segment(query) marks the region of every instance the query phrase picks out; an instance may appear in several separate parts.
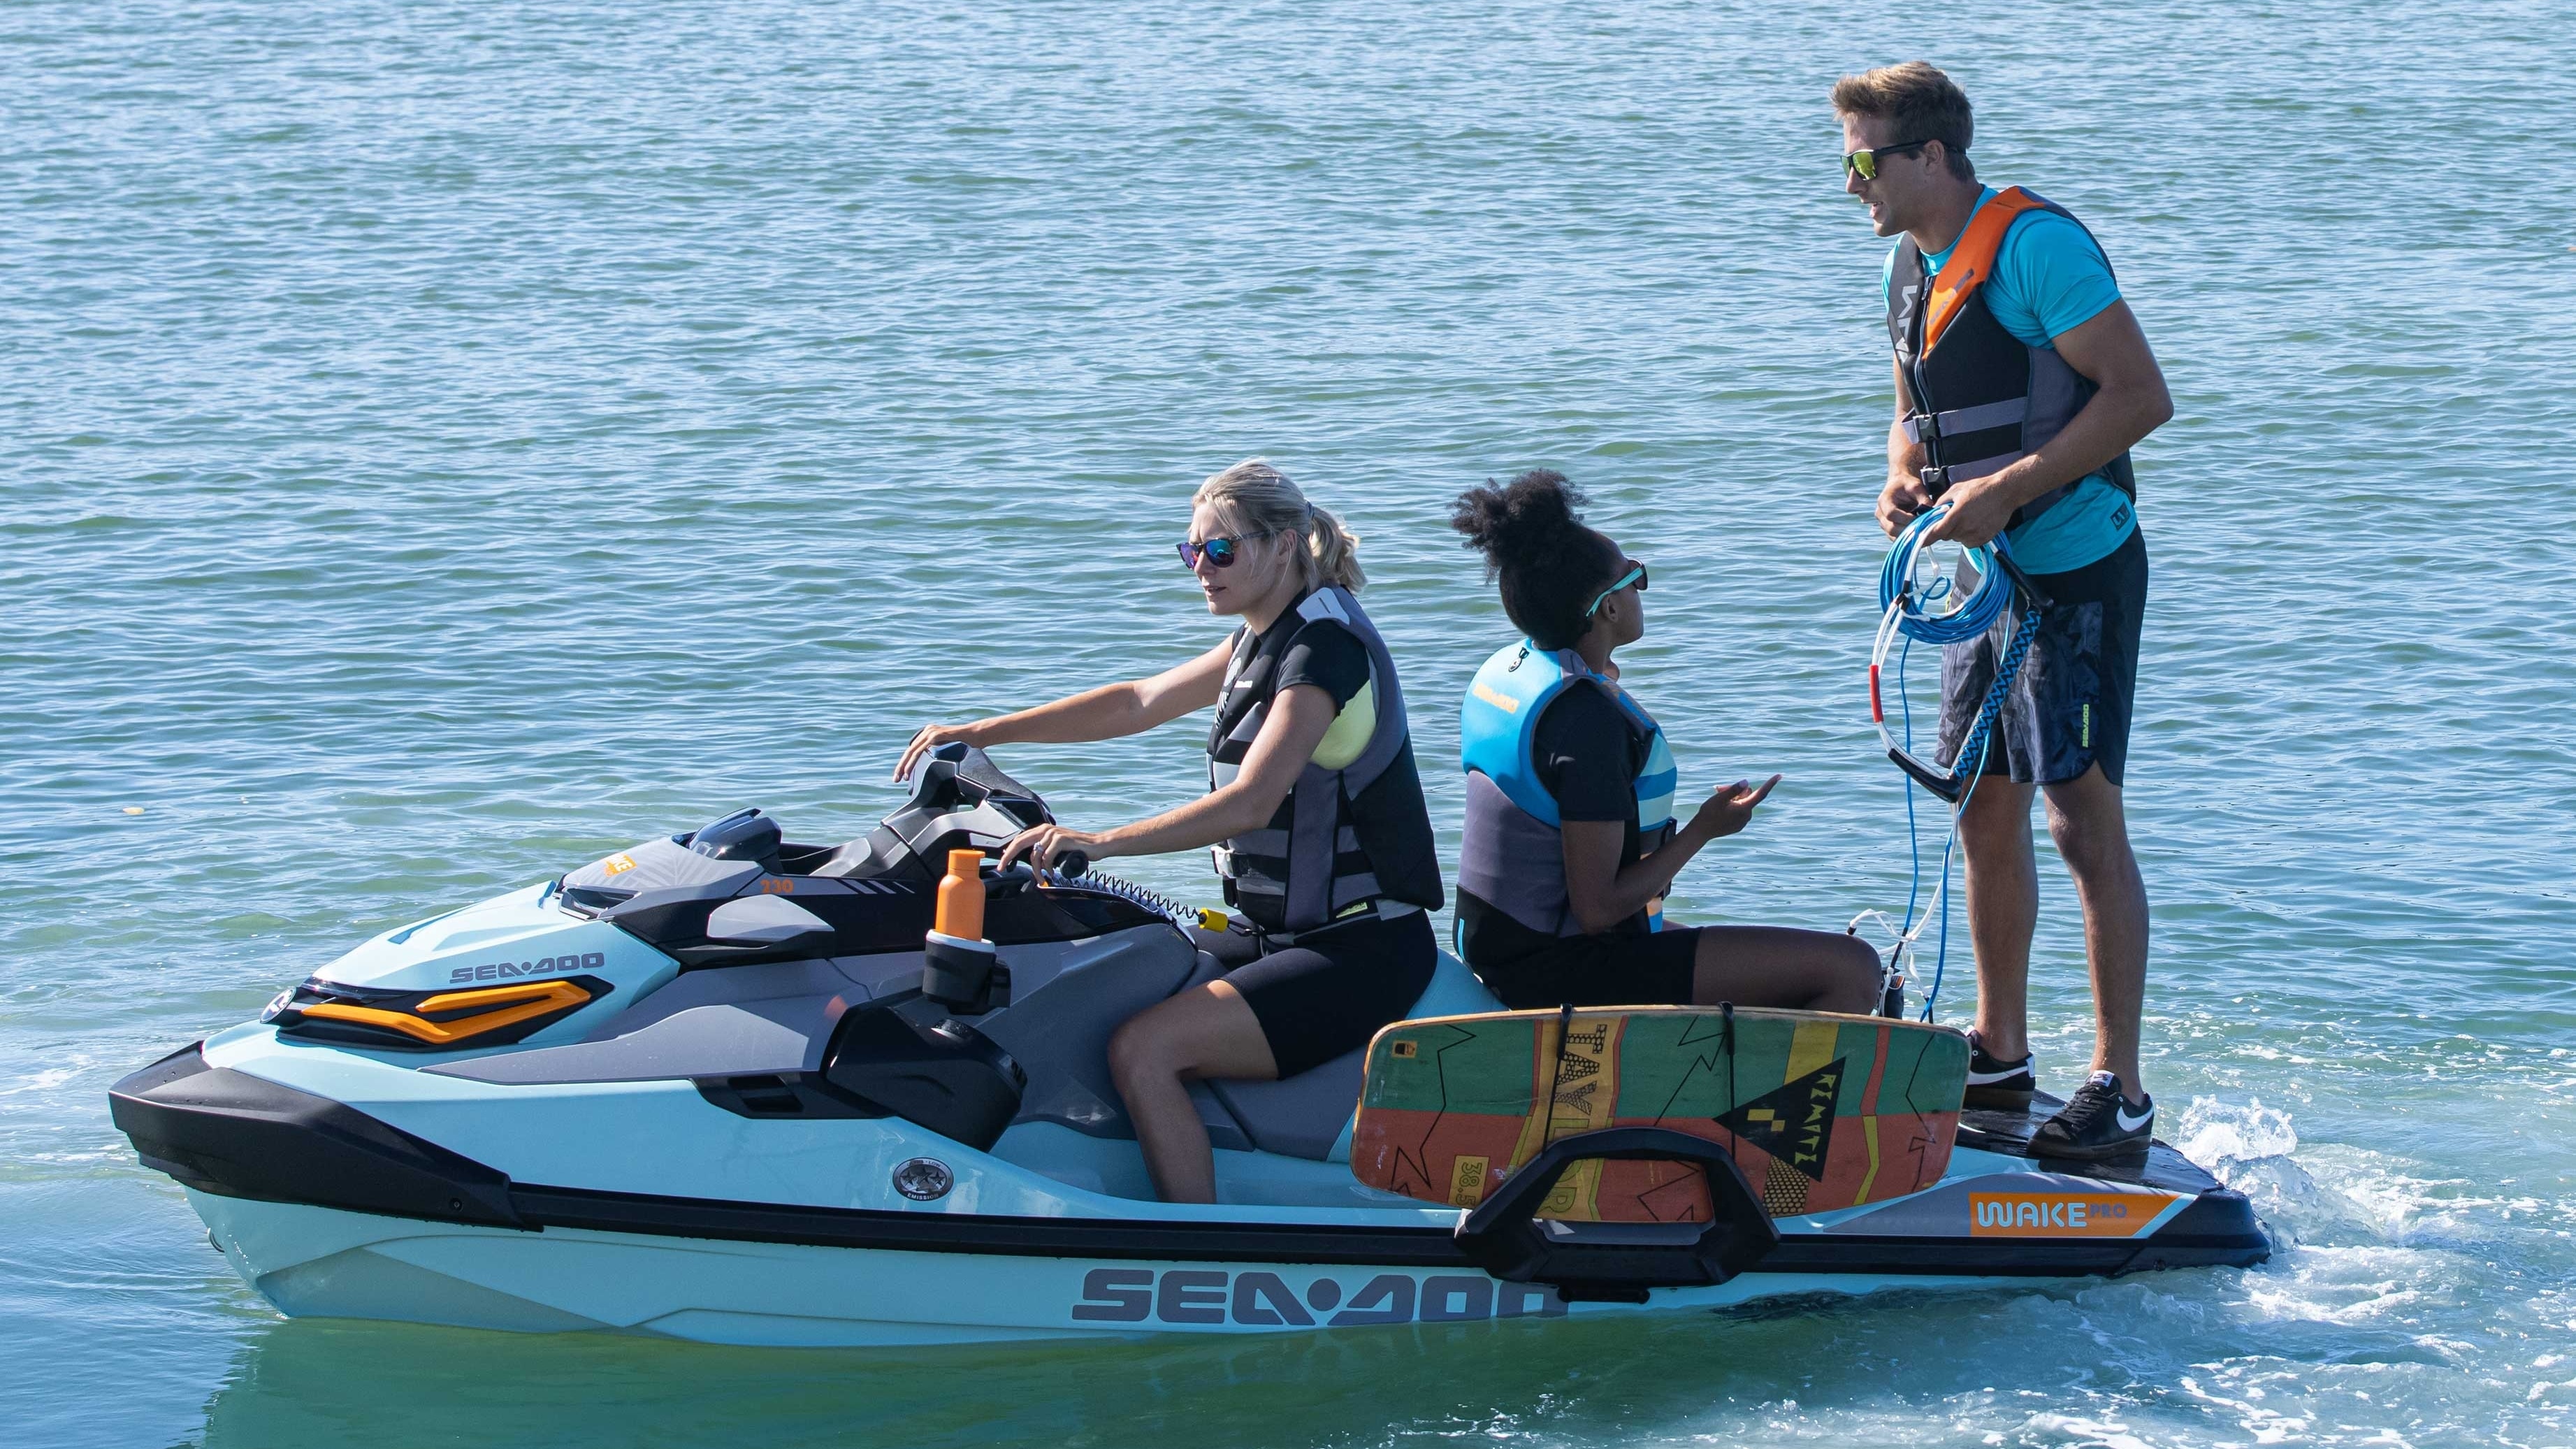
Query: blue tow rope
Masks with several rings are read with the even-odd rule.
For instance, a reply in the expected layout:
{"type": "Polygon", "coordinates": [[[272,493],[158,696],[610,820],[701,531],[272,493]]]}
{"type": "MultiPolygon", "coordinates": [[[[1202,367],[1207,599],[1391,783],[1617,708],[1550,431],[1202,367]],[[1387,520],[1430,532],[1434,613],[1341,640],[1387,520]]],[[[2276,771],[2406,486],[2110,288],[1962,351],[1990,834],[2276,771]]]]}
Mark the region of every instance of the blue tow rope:
{"type": "Polygon", "coordinates": [[[1957,580],[1943,573],[1919,582],[1913,576],[1924,559],[1922,533],[1949,510],[1944,503],[1916,516],[1898,536],[1884,559],[1879,582],[1879,605],[1885,611],[1904,601],[1907,607],[1898,611],[1898,625],[1907,637],[1936,645],[1970,641],[1985,632],[2003,612],[2013,591],[1996,564],[1996,554],[2007,547],[2000,537],[1985,546],[1961,546],[1965,562],[1974,568],[1979,582],[1974,592],[1963,599],[1953,599],[1957,580]]]}
{"type": "MultiPolygon", "coordinates": [[[[1951,861],[1957,846],[1958,823],[1982,776],[1996,721],[2035,636],[2047,600],[2009,560],[2008,544],[1999,536],[1986,546],[1961,546],[1961,567],[1975,575],[1975,587],[1963,594],[1959,572],[1943,573],[1926,553],[1921,534],[1949,508],[1941,504],[1919,515],[1901,532],[1885,558],[1880,577],[1881,624],[1871,660],[1870,681],[1873,715],[1889,757],[1912,780],[1953,807],[1934,903],[1917,919],[1921,880],[1918,825],[1911,790],[1906,791],[1911,878],[1904,923],[1887,955],[1890,976],[1901,984],[1901,963],[1936,912],[1940,923],[1934,979],[1926,993],[1921,1019],[1931,1021],[1945,975],[1951,861]],[[1973,641],[1990,631],[2019,598],[2023,615],[2002,655],[1973,725],[1948,769],[1913,754],[1910,703],[1903,690],[1905,665],[1912,641],[1943,645],[1973,641]],[[1890,732],[1882,704],[1882,672],[1892,645],[1897,647],[1895,683],[1900,704],[1901,738],[1890,732]]],[[[1855,933],[1861,919],[1883,915],[1871,910],[1853,921],[1855,933]]]]}

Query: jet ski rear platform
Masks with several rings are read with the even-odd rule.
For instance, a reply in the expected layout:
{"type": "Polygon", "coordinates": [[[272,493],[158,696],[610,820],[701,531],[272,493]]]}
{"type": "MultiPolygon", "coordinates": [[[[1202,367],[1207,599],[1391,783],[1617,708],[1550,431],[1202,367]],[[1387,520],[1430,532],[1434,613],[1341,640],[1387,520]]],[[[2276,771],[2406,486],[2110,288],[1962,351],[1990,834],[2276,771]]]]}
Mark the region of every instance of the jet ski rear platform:
{"type": "MultiPolygon", "coordinates": [[[[2246,1201],[2162,1143],[2131,1165],[2042,1162],[2024,1155],[2038,1114],[1963,1113],[1944,1173],[1923,1191],[1828,1212],[1778,1216],[1724,1193],[1708,1221],[1568,1223],[1534,1213],[1548,1176],[1575,1161],[1635,1154],[1701,1161],[1704,1142],[1630,1125],[1561,1138],[1470,1211],[1367,1187],[1349,1163],[1362,1052],[1284,1082],[1205,1084],[1194,1093],[1216,1149],[1218,1205],[1155,1202],[1104,1058],[1117,1024],[1215,970],[1150,895],[1110,883],[989,877],[988,930],[1003,966],[985,1000],[948,1004],[923,996],[930,867],[945,848],[991,846],[1044,815],[1044,804],[972,751],[952,750],[877,832],[843,847],[790,846],[758,817],[636,846],[580,871],[378,936],[280,996],[265,1016],[173,1053],[116,1084],[111,1111],[145,1163],[177,1179],[233,1268],[281,1311],[534,1331],[604,1329],[748,1344],[919,1344],[1185,1332],[1259,1332],[1724,1307],[1770,1296],[2259,1263],[2268,1244],[2246,1201]]],[[[1471,973],[1444,955],[1416,1018],[1498,1011],[1471,973]]]]}

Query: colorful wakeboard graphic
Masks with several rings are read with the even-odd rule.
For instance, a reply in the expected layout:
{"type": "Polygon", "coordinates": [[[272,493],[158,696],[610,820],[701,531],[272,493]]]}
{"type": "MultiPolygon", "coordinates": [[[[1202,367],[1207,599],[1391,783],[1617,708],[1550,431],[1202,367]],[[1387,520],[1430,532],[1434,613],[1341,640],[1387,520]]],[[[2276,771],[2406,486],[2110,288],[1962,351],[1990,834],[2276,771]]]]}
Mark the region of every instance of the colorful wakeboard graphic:
{"type": "MultiPolygon", "coordinates": [[[[1551,1140],[1615,1126],[1662,1126],[1725,1145],[1767,1210],[1778,1218],[1884,1201],[1930,1187],[1943,1175],[1953,1146],[1968,1067],[1967,1038],[1958,1030],[1895,1019],[1738,1008],[1731,1025],[1717,1008],[1612,1009],[1498,1013],[1400,1022],[1381,1031],[1370,1046],[1351,1157],[1354,1174],[1371,1186],[1442,1204],[1471,1208],[1551,1140]]],[[[1710,1216],[1710,1198],[1698,1167],[1673,1162],[1592,1160],[1566,1172],[1539,1215],[1576,1221],[1702,1221],[1710,1216]]]]}

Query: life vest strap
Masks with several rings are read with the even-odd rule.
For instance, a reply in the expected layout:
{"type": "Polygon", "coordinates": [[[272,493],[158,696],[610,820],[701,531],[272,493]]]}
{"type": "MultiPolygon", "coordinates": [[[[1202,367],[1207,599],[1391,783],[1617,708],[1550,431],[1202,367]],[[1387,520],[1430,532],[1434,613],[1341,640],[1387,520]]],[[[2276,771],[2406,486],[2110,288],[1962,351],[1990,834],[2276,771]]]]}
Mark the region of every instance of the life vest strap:
{"type": "Polygon", "coordinates": [[[2013,222],[2023,213],[2043,208],[2043,202],[2019,186],[2006,189],[1982,207],[1967,225],[1938,274],[1929,280],[1921,351],[1928,353],[1971,294],[1990,277],[2002,243],[2013,222]]]}
{"type": "Polygon", "coordinates": [[[2022,423],[2028,416],[2029,400],[2026,396],[1931,414],[1913,413],[1902,419],[1905,436],[1912,442],[1939,441],[1944,437],[2022,423]]]}
{"type": "Polygon", "coordinates": [[[1346,904],[1326,923],[1300,931],[1269,930],[1254,922],[1249,922],[1262,954],[1294,945],[1302,938],[1310,938],[1362,919],[1394,920],[1423,913],[1423,907],[1381,896],[1346,904]]]}

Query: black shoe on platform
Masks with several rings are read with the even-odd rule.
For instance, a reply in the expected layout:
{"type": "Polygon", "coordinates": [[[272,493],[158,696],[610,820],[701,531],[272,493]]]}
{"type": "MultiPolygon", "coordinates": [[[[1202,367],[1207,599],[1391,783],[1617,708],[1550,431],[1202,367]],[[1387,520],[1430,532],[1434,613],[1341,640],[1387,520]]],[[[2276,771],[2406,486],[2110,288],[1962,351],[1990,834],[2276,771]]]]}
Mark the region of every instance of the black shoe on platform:
{"type": "Polygon", "coordinates": [[[2026,1150],[2031,1157],[2096,1160],[2145,1154],[2151,1144],[2155,1112],[2151,1097],[2133,1109],[2124,1099],[2119,1078],[2106,1070],[2093,1072],[2067,1105],[2035,1131],[2026,1150]]]}
{"type": "Polygon", "coordinates": [[[1963,1105],[1967,1109],[2027,1111],[2035,1089],[2031,1054],[2009,1063],[1986,1053],[1976,1031],[1968,1032],[1972,1050],[1963,1105]]]}

